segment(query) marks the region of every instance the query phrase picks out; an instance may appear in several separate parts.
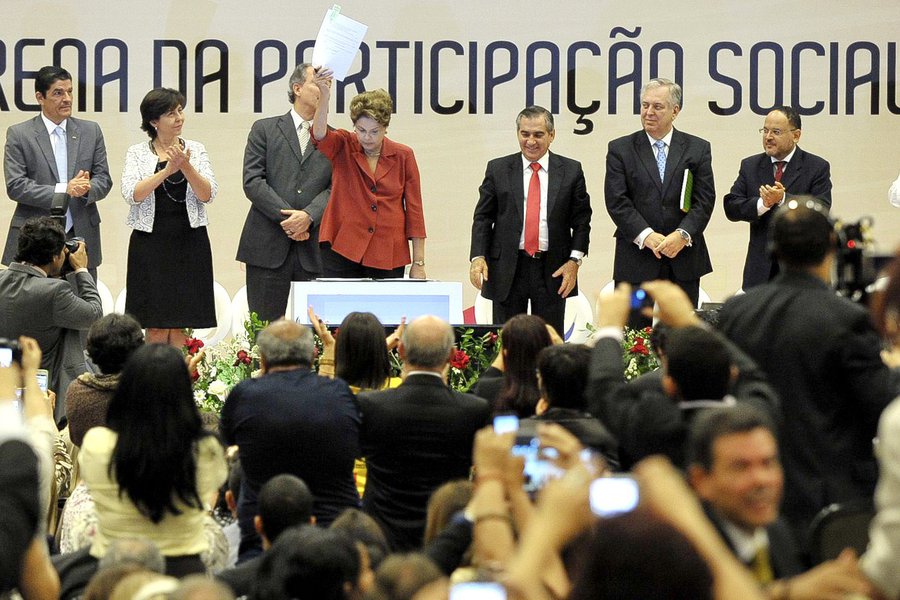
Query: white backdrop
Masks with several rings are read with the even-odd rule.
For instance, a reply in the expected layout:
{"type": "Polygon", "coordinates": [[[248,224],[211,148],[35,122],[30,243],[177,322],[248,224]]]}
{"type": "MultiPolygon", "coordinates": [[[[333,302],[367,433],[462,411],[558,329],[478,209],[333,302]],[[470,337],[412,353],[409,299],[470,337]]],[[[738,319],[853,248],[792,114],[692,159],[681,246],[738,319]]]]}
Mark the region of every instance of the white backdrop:
{"type": "MultiPolygon", "coordinates": [[[[739,287],[749,225],[726,221],[721,205],[743,157],[761,151],[761,113],[778,101],[792,103],[792,80],[804,107],[823,106],[803,118],[802,147],[831,161],[835,215],[850,221],[871,214],[879,250],[890,252],[900,241],[900,213],[886,202],[887,190],[900,169],[895,142],[900,136],[897,34],[900,24],[897,2],[863,3],[781,2],[702,1],[633,3],[579,0],[549,5],[545,2],[346,0],[342,12],[369,25],[366,46],[350,73],[364,71],[361,86],[395,91],[397,109],[388,135],[414,148],[422,174],[427,226],[428,276],[464,282],[464,305],[471,305],[475,292],[467,282],[470,221],[487,160],[517,150],[513,118],[529,99],[529,69],[540,83],[533,88],[533,102],[552,108],[558,102],[555,152],[583,161],[594,212],[591,249],[580,276],[586,293],[598,290],[612,275],[613,227],[603,203],[604,161],[607,141],[638,129],[639,118],[632,109],[635,87],[627,82],[610,91],[613,66],[621,78],[640,68],[634,79],[647,80],[657,54],[659,76],[674,77],[676,63],[683,65],[684,106],[675,126],[712,142],[718,204],[706,233],[715,270],[701,282],[714,299],[723,299],[739,287]],[[587,117],[593,124],[590,135],[576,135],[578,116],[569,105],[569,93],[577,106],[600,102],[587,117]],[[462,110],[442,115],[431,102],[448,107],[461,100],[462,110]]],[[[179,87],[178,65],[184,67],[189,105],[184,135],[207,145],[219,184],[219,199],[209,208],[216,279],[233,295],[245,281],[234,255],[248,203],[241,190],[241,164],[246,135],[254,119],[288,111],[286,76],[277,76],[280,44],[285,49],[281,65],[289,71],[298,45],[314,39],[329,2],[211,0],[139,2],[88,0],[77,2],[4,0],[0,32],[0,128],[34,117],[33,80],[26,74],[54,61],[54,47],[61,44],[61,61],[85,87],[74,114],[99,122],[105,134],[114,187],[101,205],[104,262],[99,273],[115,295],[124,286],[128,231],[118,183],[127,146],[147,138],[139,129],[139,102],[158,77],[164,86],[179,87]],[[196,111],[195,75],[217,76],[202,91],[202,112],[196,111]],[[96,81],[119,70],[119,79],[99,87],[96,81]],[[168,40],[158,60],[154,49],[159,40],[168,40]],[[184,62],[180,64],[176,45],[184,45],[184,62]],[[72,45],[84,44],[84,61],[72,45]],[[253,110],[257,88],[261,107],[253,110]],[[269,46],[256,58],[259,43],[269,46]]],[[[349,86],[342,106],[332,105],[332,125],[350,127],[345,108],[357,87],[349,86]]],[[[3,235],[15,205],[0,200],[3,235]]]]}

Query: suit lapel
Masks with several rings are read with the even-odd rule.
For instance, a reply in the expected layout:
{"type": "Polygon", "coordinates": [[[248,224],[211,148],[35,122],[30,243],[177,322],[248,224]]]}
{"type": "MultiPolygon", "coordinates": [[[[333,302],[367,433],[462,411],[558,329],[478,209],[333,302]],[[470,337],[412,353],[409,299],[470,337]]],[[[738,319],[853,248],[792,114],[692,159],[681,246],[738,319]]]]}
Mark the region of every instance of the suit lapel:
{"type": "Polygon", "coordinates": [[[800,175],[803,165],[804,152],[798,147],[790,162],[786,165],[787,167],[783,174],[782,180],[781,182],[785,189],[789,191],[800,175]]]}
{"type": "Polygon", "coordinates": [[[72,178],[76,172],[74,167],[76,167],[80,141],[80,127],[74,119],[69,117],[66,130],[67,142],[67,180],[72,178]]]}
{"type": "Polygon", "coordinates": [[[687,139],[677,130],[673,130],[673,134],[672,141],[669,148],[666,160],[665,179],[662,186],[663,194],[669,188],[678,171],[682,170],[680,166],[685,150],[687,139]]]}
{"type": "Polygon", "coordinates": [[[548,166],[550,167],[548,173],[548,187],[547,210],[547,214],[548,222],[557,201],[562,184],[562,182],[565,177],[565,168],[563,162],[554,154],[550,152],[548,166]]]}
{"type": "MultiPolygon", "coordinates": [[[[383,138],[382,153],[377,163],[374,178],[376,184],[390,172],[395,168],[398,162],[396,148],[393,142],[387,138],[383,138]]],[[[363,159],[363,163],[365,163],[367,172],[371,173],[368,167],[368,162],[365,157],[365,153],[361,152],[363,159]]]]}
{"type": "Polygon", "coordinates": [[[649,179],[654,182],[661,195],[663,188],[663,183],[660,179],[655,157],[646,134],[643,129],[635,134],[633,141],[635,153],[647,172],[649,179]]]}
{"type": "MultiPolygon", "coordinates": [[[[764,153],[759,160],[757,168],[758,169],[757,176],[761,184],[768,185],[774,185],[774,173],[775,167],[774,167],[770,157],[764,153]]],[[[757,194],[758,196],[758,192],[754,191],[757,194]]]]}
{"type": "MultiPolygon", "coordinates": [[[[293,120],[291,115],[288,113],[279,118],[278,123],[278,127],[285,137],[290,147],[298,162],[303,162],[303,156],[301,153],[297,132],[293,125],[293,120]]],[[[311,140],[309,144],[313,144],[311,140]]]]}
{"type": "Polygon", "coordinates": [[[33,128],[36,144],[43,154],[52,173],[57,176],[57,181],[59,181],[59,175],[57,171],[56,162],[49,136],[43,121],[40,115],[33,119],[33,128]]]}
{"type": "Polygon", "coordinates": [[[509,189],[511,190],[512,196],[520,222],[524,223],[524,213],[525,193],[523,181],[524,177],[521,154],[516,154],[511,156],[508,164],[509,170],[509,189]]]}

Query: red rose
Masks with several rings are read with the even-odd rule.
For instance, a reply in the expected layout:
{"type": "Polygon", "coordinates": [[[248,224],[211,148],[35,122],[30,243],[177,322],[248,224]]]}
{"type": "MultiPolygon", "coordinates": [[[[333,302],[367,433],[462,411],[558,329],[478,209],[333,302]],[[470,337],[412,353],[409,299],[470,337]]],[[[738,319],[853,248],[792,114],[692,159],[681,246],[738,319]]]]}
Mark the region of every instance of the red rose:
{"type": "Polygon", "coordinates": [[[652,328],[650,327],[645,327],[643,330],[643,332],[647,334],[651,334],[652,332],[652,328]]]}
{"type": "Polygon", "coordinates": [[[199,372],[195,370],[191,372],[191,380],[194,382],[198,381],[200,377],[199,372]]]}
{"type": "Polygon", "coordinates": [[[242,349],[237,352],[237,357],[235,362],[233,366],[237,366],[240,364],[244,364],[248,365],[251,364],[251,359],[248,353],[242,349]]]}
{"type": "Polygon", "coordinates": [[[189,338],[185,340],[184,346],[186,347],[188,354],[192,356],[196,354],[204,347],[204,342],[196,338],[189,338]]]}
{"type": "Polygon", "coordinates": [[[634,340],[634,343],[629,350],[630,353],[646,355],[649,355],[649,350],[644,344],[644,340],[639,337],[634,340]]]}
{"type": "Polygon", "coordinates": [[[499,337],[496,333],[490,331],[489,338],[486,345],[492,345],[496,343],[499,337]]]}
{"type": "Polygon", "coordinates": [[[470,358],[465,351],[461,350],[454,350],[453,354],[451,358],[450,363],[451,367],[461,370],[464,370],[468,364],[470,360],[470,358]]]}

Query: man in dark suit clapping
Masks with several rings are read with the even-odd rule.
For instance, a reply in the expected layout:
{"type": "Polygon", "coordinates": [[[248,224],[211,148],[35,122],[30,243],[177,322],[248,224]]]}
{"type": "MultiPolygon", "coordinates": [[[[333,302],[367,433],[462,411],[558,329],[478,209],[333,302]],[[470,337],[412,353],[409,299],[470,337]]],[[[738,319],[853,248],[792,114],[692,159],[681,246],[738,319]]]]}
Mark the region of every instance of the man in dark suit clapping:
{"type": "Polygon", "coordinates": [[[73,89],[72,78],[68,71],[56,66],[45,66],[38,71],[35,78],[35,95],[41,107],[41,114],[25,122],[10,127],[7,133],[4,161],[7,194],[17,205],[11,221],[2,260],[8,266],[15,256],[20,227],[30,218],[50,215],[54,193],[68,193],[69,200],[64,229],[68,237],[80,236],[85,240],[90,258],[88,270],[96,283],[96,268],[103,262],[99,226],[101,221],[96,203],[106,197],[111,188],[104,137],[97,123],[72,117],[73,89]]]}
{"type": "Polygon", "coordinates": [[[801,133],[801,116],[791,107],[778,107],[768,114],[761,130],[764,152],[744,159],[741,163],[739,174],[730,191],[724,198],[725,215],[732,221],[746,221],[750,223],[750,235],[742,285],[744,290],[766,282],[778,273],[778,263],[768,255],[766,248],[769,227],[773,216],[781,205],[791,197],[806,194],[814,196],[826,209],[831,207],[831,192],[830,167],[827,161],[803,150],[797,146],[801,133]]]}

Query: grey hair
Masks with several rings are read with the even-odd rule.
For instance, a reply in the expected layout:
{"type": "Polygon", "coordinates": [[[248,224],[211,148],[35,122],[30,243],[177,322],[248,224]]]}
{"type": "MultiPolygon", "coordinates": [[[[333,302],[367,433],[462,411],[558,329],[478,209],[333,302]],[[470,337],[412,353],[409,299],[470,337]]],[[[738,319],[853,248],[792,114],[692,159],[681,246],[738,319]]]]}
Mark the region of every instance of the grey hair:
{"type": "Polygon", "coordinates": [[[191,600],[194,598],[215,598],[218,600],[233,600],[235,597],[231,589],[222,583],[215,579],[211,579],[204,575],[195,574],[183,578],[178,589],[173,592],[169,596],[171,600],[191,600]]]}
{"type": "Polygon", "coordinates": [[[107,551],[98,561],[98,570],[109,567],[127,564],[135,564],[157,573],[165,573],[165,560],[159,549],[153,541],[143,537],[117,539],[111,542],[107,551]]]}
{"type": "Polygon", "coordinates": [[[267,367],[287,365],[300,365],[311,366],[315,349],[314,338],[310,329],[295,323],[296,327],[285,330],[282,326],[272,327],[279,324],[278,320],[265,328],[257,335],[257,342],[260,353],[267,367]]]}
{"type": "Polygon", "coordinates": [[[448,362],[451,350],[455,343],[454,333],[450,325],[436,317],[423,317],[424,321],[418,319],[412,323],[405,329],[402,340],[404,346],[406,362],[412,367],[433,368],[441,367],[448,362]]]}
{"type": "Polygon", "coordinates": [[[668,87],[668,100],[671,105],[681,108],[683,97],[683,92],[681,86],[671,80],[664,78],[653,78],[643,85],[640,94],[642,99],[648,90],[660,87],[668,87]]]}
{"type": "Polygon", "coordinates": [[[298,83],[302,85],[306,83],[308,78],[308,70],[312,67],[312,63],[302,63],[297,65],[292,74],[289,81],[288,97],[291,104],[295,102],[296,97],[293,91],[293,86],[298,83]]]}
{"type": "Polygon", "coordinates": [[[525,108],[517,115],[516,122],[516,128],[518,132],[522,118],[534,118],[543,117],[549,134],[554,131],[554,118],[551,112],[543,107],[535,105],[525,108]]]}

